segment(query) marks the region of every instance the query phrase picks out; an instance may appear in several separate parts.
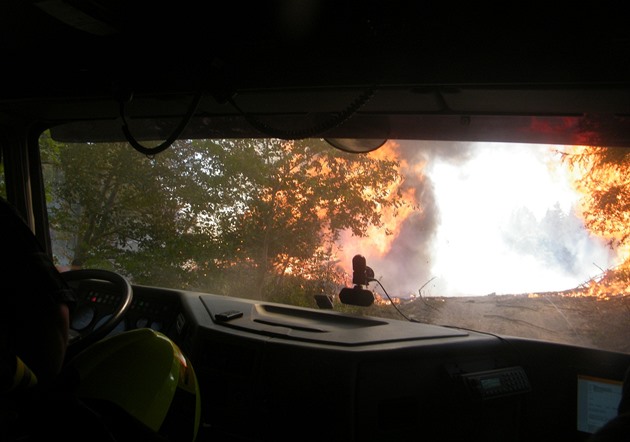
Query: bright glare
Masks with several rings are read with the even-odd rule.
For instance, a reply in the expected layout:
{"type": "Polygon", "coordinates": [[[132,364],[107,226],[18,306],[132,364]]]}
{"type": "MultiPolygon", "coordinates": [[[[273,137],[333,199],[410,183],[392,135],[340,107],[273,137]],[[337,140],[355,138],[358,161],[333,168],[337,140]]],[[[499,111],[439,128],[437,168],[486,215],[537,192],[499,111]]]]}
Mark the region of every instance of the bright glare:
{"type": "Polygon", "coordinates": [[[435,261],[432,269],[437,281],[436,285],[450,294],[513,294],[574,288],[614,264],[614,259],[604,242],[593,237],[584,229],[567,222],[561,231],[546,230],[543,220],[548,211],[557,210],[567,218],[574,217],[578,196],[571,184],[569,175],[549,146],[491,145],[476,148],[476,154],[462,168],[439,159],[429,173],[434,184],[440,220],[435,243],[435,261]],[[519,248],[515,245],[522,244],[528,246],[519,248]]]}
{"type": "Polygon", "coordinates": [[[399,143],[397,154],[403,165],[407,185],[413,186],[423,212],[393,225],[394,235],[387,238],[387,249],[383,251],[381,234],[372,232],[369,238],[353,238],[341,236],[345,255],[341,261],[349,263],[352,255],[363,254],[390,296],[417,295],[422,287],[422,296],[455,296],[501,294],[518,294],[573,289],[618,264],[616,257],[603,240],[592,235],[586,230],[577,210],[579,198],[567,166],[561,162],[556,150],[558,146],[487,143],[445,143],[408,141],[399,143]]]}

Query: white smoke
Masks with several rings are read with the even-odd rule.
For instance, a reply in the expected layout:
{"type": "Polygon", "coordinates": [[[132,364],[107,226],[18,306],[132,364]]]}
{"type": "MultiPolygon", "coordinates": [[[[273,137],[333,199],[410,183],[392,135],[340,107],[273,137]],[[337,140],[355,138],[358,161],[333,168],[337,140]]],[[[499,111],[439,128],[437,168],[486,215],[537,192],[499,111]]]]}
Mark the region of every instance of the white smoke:
{"type": "Polygon", "coordinates": [[[406,185],[414,186],[423,212],[412,216],[405,221],[385,256],[370,256],[370,250],[356,251],[366,257],[368,264],[391,296],[407,296],[417,294],[421,286],[423,296],[441,296],[511,294],[571,289],[617,263],[615,255],[602,240],[591,236],[575,213],[578,196],[571,186],[568,175],[550,146],[495,143],[424,142],[400,142],[400,154],[410,165],[410,171],[417,162],[427,162],[424,179],[407,175],[406,185]]]}

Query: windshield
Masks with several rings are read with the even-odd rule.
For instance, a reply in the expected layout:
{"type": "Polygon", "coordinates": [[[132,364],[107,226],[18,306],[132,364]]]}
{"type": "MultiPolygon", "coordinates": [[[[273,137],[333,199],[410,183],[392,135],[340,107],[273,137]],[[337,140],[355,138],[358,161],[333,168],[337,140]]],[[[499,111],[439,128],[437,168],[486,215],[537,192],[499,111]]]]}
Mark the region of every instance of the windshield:
{"type": "Polygon", "coordinates": [[[628,217],[623,151],[595,147],[391,140],[370,154],[346,154],[320,139],[293,141],[269,139],[180,140],[162,154],[145,156],[124,143],[59,143],[44,133],[40,140],[55,263],[61,271],[80,267],[114,269],[135,283],[316,308],[328,308],[357,315],[377,316],[473,329],[486,332],[548,340],[630,353],[630,312],[627,252],[628,217]],[[368,307],[344,304],[339,296],[341,289],[353,287],[353,258],[360,255],[373,273],[363,288],[372,292],[376,301],[368,307]]]}

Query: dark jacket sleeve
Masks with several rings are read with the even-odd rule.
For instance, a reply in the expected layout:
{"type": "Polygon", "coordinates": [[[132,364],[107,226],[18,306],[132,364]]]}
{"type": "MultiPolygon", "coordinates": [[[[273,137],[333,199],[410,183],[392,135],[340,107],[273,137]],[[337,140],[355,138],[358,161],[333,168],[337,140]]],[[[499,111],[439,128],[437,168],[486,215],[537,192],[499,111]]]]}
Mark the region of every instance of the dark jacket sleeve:
{"type": "Polygon", "coordinates": [[[45,253],[43,248],[17,211],[4,199],[0,198],[0,234],[3,238],[0,250],[0,283],[3,287],[1,300],[5,307],[10,307],[19,302],[21,296],[32,296],[44,303],[65,303],[72,309],[76,301],[74,293],[68,286],[55,266],[51,258],[45,253]]]}

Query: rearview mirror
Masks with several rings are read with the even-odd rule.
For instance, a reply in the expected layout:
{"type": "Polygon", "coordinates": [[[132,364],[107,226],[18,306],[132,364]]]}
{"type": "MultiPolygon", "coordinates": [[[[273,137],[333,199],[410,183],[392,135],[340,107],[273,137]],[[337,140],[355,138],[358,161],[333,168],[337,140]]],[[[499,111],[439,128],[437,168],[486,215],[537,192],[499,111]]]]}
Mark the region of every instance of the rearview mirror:
{"type": "Polygon", "coordinates": [[[325,138],[325,141],[332,145],[334,147],[340,150],[351,153],[367,153],[379,148],[387,142],[387,139],[365,139],[343,138],[325,138]]]}

